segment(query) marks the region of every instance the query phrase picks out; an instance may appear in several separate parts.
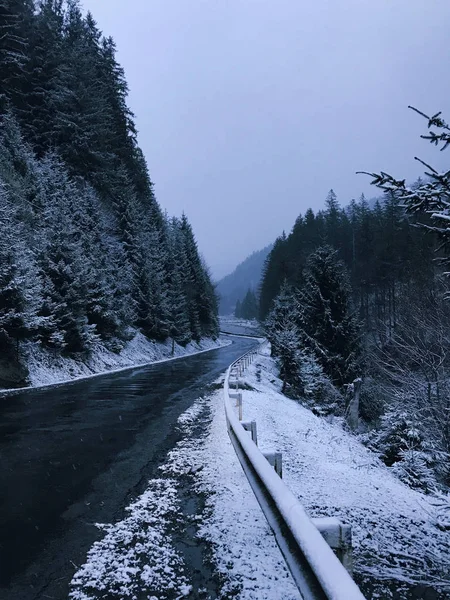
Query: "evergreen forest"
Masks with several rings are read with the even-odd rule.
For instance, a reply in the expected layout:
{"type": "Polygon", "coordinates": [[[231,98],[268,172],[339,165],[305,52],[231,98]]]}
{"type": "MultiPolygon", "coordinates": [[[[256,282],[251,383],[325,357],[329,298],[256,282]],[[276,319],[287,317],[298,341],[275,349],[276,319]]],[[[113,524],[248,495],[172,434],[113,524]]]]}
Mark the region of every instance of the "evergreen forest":
{"type": "MultiPolygon", "coordinates": [[[[260,286],[259,315],[278,361],[284,391],[293,397],[300,398],[319,414],[347,416],[354,389],[362,384],[359,408],[361,418],[359,432],[365,442],[410,485],[429,491],[450,484],[450,306],[448,300],[448,262],[450,173],[439,173],[426,164],[426,174],[411,186],[386,174],[369,173],[372,183],[384,191],[382,198],[368,202],[364,196],[341,206],[333,190],[328,193],[324,209],[315,213],[310,209],[298,217],[290,233],[279,236],[266,261],[260,286]]],[[[413,108],[428,120],[429,134],[421,136],[444,149],[449,145],[449,128],[439,115],[430,117],[413,108]]]]}
{"type": "MultiPolygon", "coordinates": [[[[241,305],[249,290],[256,293],[261,279],[262,270],[268,255],[272,248],[272,244],[260,250],[254,252],[238,265],[233,272],[221,279],[217,284],[216,289],[220,299],[219,308],[220,315],[228,315],[236,312],[236,307],[238,300],[241,305]]],[[[254,318],[258,316],[258,307],[256,311],[252,311],[250,318],[254,318]]]]}
{"type": "Polygon", "coordinates": [[[139,147],[133,115],[127,105],[127,84],[123,70],[117,61],[114,39],[102,35],[91,14],[83,15],[78,0],[0,0],[0,380],[9,384],[23,384],[27,377],[24,348],[35,343],[58,355],[87,355],[98,341],[117,352],[138,330],[153,341],[172,340],[182,345],[205,336],[218,336],[217,299],[208,270],[199,253],[193,231],[186,215],[170,219],[159,207],[143,155],[139,147]]]}
{"type": "Polygon", "coordinates": [[[235,318],[240,318],[248,320],[252,320],[258,318],[258,305],[256,293],[253,289],[249,288],[248,289],[242,301],[242,302],[238,299],[236,303],[234,314],[235,318]]]}

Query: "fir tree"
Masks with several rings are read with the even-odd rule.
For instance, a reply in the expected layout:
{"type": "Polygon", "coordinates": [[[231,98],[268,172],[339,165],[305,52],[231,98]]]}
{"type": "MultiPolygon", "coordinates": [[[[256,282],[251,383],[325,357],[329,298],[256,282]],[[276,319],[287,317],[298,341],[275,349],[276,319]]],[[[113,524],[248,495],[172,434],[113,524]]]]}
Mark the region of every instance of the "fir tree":
{"type": "Polygon", "coordinates": [[[0,114],[14,106],[23,106],[25,87],[25,71],[29,58],[28,40],[30,35],[33,16],[33,0],[0,0],[0,114]]]}
{"type": "Polygon", "coordinates": [[[175,342],[184,346],[190,341],[191,337],[190,324],[188,316],[187,303],[187,299],[183,282],[187,264],[187,259],[184,250],[179,227],[179,222],[174,218],[171,223],[169,231],[170,239],[170,248],[168,270],[169,275],[168,292],[168,327],[169,335],[172,339],[172,353],[174,353],[174,348],[175,342]]]}
{"type": "Polygon", "coordinates": [[[299,300],[301,308],[300,313],[300,324],[305,343],[317,357],[325,372],[337,386],[341,386],[346,383],[350,383],[358,374],[358,361],[360,354],[360,339],[358,327],[351,308],[350,296],[351,290],[348,275],[342,262],[338,260],[336,251],[324,245],[311,255],[308,261],[304,287],[302,288],[299,300]]]}
{"type": "Polygon", "coordinates": [[[19,362],[19,343],[31,335],[35,325],[32,315],[32,297],[37,291],[36,273],[33,268],[32,257],[23,245],[22,236],[20,226],[17,222],[4,184],[0,180],[0,346],[3,353],[9,353],[13,355],[16,362],[19,362]]]}
{"type": "Polygon", "coordinates": [[[302,383],[300,377],[301,358],[300,345],[300,333],[298,328],[299,308],[297,294],[285,281],[279,293],[275,299],[272,309],[265,323],[266,334],[271,344],[272,355],[278,358],[280,366],[280,376],[283,382],[283,393],[289,388],[295,393],[302,393],[302,383]]]}
{"type": "Polygon", "coordinates": [[[249,288],[240,306],[240,317],[244,319],[250,320],[255,319],[258,315],[258,307],[257,300],[255,294],[253,290],[249,288]]]}

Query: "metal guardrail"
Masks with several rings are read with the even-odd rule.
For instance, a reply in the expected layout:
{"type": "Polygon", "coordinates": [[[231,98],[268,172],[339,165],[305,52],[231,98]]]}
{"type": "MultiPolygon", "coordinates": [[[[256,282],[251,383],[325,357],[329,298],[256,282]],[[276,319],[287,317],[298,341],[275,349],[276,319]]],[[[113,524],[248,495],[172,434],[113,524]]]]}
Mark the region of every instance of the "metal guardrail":
{"type": "MultiPolygon", "coordinates": [[[[247,478],[273,532],[277,542],[301,595],[304,600],[364,600],[364,596],[330,546],[345,548],[351,541],[350,528],[341,524],[337,519],[318,519],[315,523],[309,518],[301,504],[281,479],[281,458],[274,453],[262,454],[257,445],[255,421],[242,423],[242,395],[238,391],[239,378],[264,344],[261,344],[258,349],[249,351],[233,363],[227,371],[224,384],[224,399],[228,433],[247,478]],[[239,407],[239,421],[229,399],[235,398],[239,407]],[[230,374],[234,372],[236,389],[230,392],[230,374]]],[[[351,567],[351,560],[347,567],[351,567]]]]}

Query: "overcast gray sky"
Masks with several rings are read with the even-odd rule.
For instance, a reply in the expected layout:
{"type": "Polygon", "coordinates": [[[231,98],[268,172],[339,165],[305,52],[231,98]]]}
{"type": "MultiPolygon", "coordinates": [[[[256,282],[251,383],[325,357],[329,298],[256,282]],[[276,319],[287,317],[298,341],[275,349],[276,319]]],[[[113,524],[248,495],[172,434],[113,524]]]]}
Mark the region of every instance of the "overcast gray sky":
{"type": "Polygon", "coordinates": [[[296,217],[309,207],[322,208],[328,190],[333,187],[343,205],[362,192],[372,197],[376,192],[356,170],[383,170],[413,180],[423,171],[413,158],[418,155],[438,168],[448,167],[449,152],[441,154],[419,138],[427,123],[406,108],[409,103],[430,114],[441,109],[450,121],[450,79],[449,0],[127,0],[84,0],[84,8],[91,11],[105,34],[114,36],[130,89],[129,103],[136,116],[140,144],[146,157],[159,203],[171,214],[180,215],[184,209],[192,223],[201,250],[216,277],[225,275],[250,253],[270,243],[284,230],[290,231],[296,217]]]}

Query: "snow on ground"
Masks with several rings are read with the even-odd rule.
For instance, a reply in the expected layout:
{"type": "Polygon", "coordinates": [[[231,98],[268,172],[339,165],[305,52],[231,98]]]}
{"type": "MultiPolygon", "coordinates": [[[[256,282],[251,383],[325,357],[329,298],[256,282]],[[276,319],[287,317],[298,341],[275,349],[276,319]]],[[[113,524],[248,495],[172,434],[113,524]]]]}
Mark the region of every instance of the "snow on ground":
{"type": "Polygon", "coordinates": [[[259,323],[255,320],[248,320],[234,317],[233,315],[227,315],[225,316],[220,316],[220,327],[222,331],[231,333],[254,336],[261,335],[261,328],[259,323]]]}
{"type": "MultiPolygon", "coordinates": [[[[343,430],[341,420],[330,422],[316,416],[298,402],[287,398],[279,393],[281,386],[273,360],[269,356],[267,347],[245,374],[245,380],[255,391],[243,391],[243,414],[245,420],[256,419],[258,429],[258,443],[262,451],[277,450],[283,452],[283,477],[287,485],[300,500],[311,517],[337,516],[344,522],[352,525],[355,571],[362,579],[367,578],[428,585],[450,593],[450,533],[437,527],[438,513],[431,497],[411,489],[397,479],[375,455],[358,442],[356,437],[343,430]]],[[[393,593],[393,598],[407,597],[393,593]]]]}
{"type": "Polygon", "coordinates": [[[29,370],[29,377],[31,386],[36,387],[64,383],[77,379],[81,379],[110,372],[115,372],[130,368],[206,351],[228,345],[232,342],[224,337],[215,341],[208,338],[202,339],[199,343],[191,342],[185,347],[175,344],[173,356],[171,340],[161,343],[153,342],[138,332],[124,347],[119,353],[113,352],[101,344],[97,344],[93,349],[89,358],[79,359],[64,357],[36,345],[25,346],[26,363],[29,370]]]}
{"type": "Polygon", "coordinates": [[[146,598],[160,600],[182,598],[261,600],[299,600],[300,596],[285,565],[274,539],[238,461],[228,437],[223,407],[223,393],[221,389],[207,397],[198,399],[178,420],[178,427],[183,436],[160,467],[160,478],[148,481],[148,490],[127,508],[127,517],[115,524],[98,526],[105,530],[105,536],[91,548],[85,563],[72,579],[70,599],[75,600],[146,598]],[[173,532],[189,519],[197,532],[197,544],[207,547],[209,567],[218,583],[208,591],[204,585],[196,587],[190,570],[173,539],[173,532]],[[182,486],[186,484],[186,477],[190,478],[193,493],[204,499],[201,511],[190,517],[181,513],[182,486]],[[196,432],[200,421],[204,434],[200,438],[196,432]],[[168,569],[162,568],[166,560],[168,569]]]}
{"type": "MultiPolygon", "coordinates": [[[[200,446],[194,438],[181,444],[170,453],[168,462],[161,470],[171,477],[181,472],[192,471],[198,473],[195,485],[196,492],[206,495],[206,504],[203,518],[199,523],[198,538],[210,542],[213,565],[221,575],[223,583],[218,597],[225,599],[236,598],[243,600],[299,600],[300,596],[282,557],[274,538],[237,458],[228,436],[223,404],[223,390],[209,398],[212,416],[208,434],[200,446]]],[[[192,418],[196,413],[196,404],[192,409],[192,418]]],[[[190,418],[184,417],[186,423],[190,418]]]]}
{"type": "Polygon", "coordinates": [[[173,545],[167,530],[169,522],[180,515],[180,509],[177,502],[175,482],[169,479],[152,480],[147,490],[139,499],[127,508],[128,517],[114,525],[97,525],[107,533],[102,540],[95,543],[89,553],[87,562],[81,567],[72,580],[70,598],[74,600],[89,600],[93,594],[100,594],[100,597],[133,598],[145,591],[148,599],[164,598],[166,592],[174,592],[176,597],[187,596],[192,590],[184,574],[182,558],[173,545]]]}
{"type": "MultiPolygon", "coordinates": [[[[101,526],[105,536],[91,548],[85,563],[75,575],[71,587],[71,600],[182,599],[296,600],[300,597],[228,438],[223,405],[223,391],[219,390],[196,401],[177,421],[181,439],[160,465],[157,477],[149,481],[146,492],[129,506],[123,519],[114,524],[101,526]],[[201,546],[203,559],[208,562],[203,582],[209,578],[210,586],[198,584],[198,565],[193,565],[179,542],[179,534],[190,527],[193,533],[186,546],[201,546]],[[192,514],[186,510],[186,487],[202,501],[192,514]]],[[[412,490],[396,479],[386,467],[352,435],[343,430],[340,421],[328,422],[279,393],[280,385],[273,362],[267,354],[257,360],[245,374],[246,381],[254,390],[244,391],[244,417],[257,419],[259,444],[262,450],[282,450],[284,479],[312,516],[337,516],[352,525],[356,577],[368,599],[438,599],[431,588],[446,592],[448,587],[450,535],[436,526],[436,513],[431,498],[412,490]],[[426,582],[423,588],[410,588],[419,582],[426,582]]]]}

